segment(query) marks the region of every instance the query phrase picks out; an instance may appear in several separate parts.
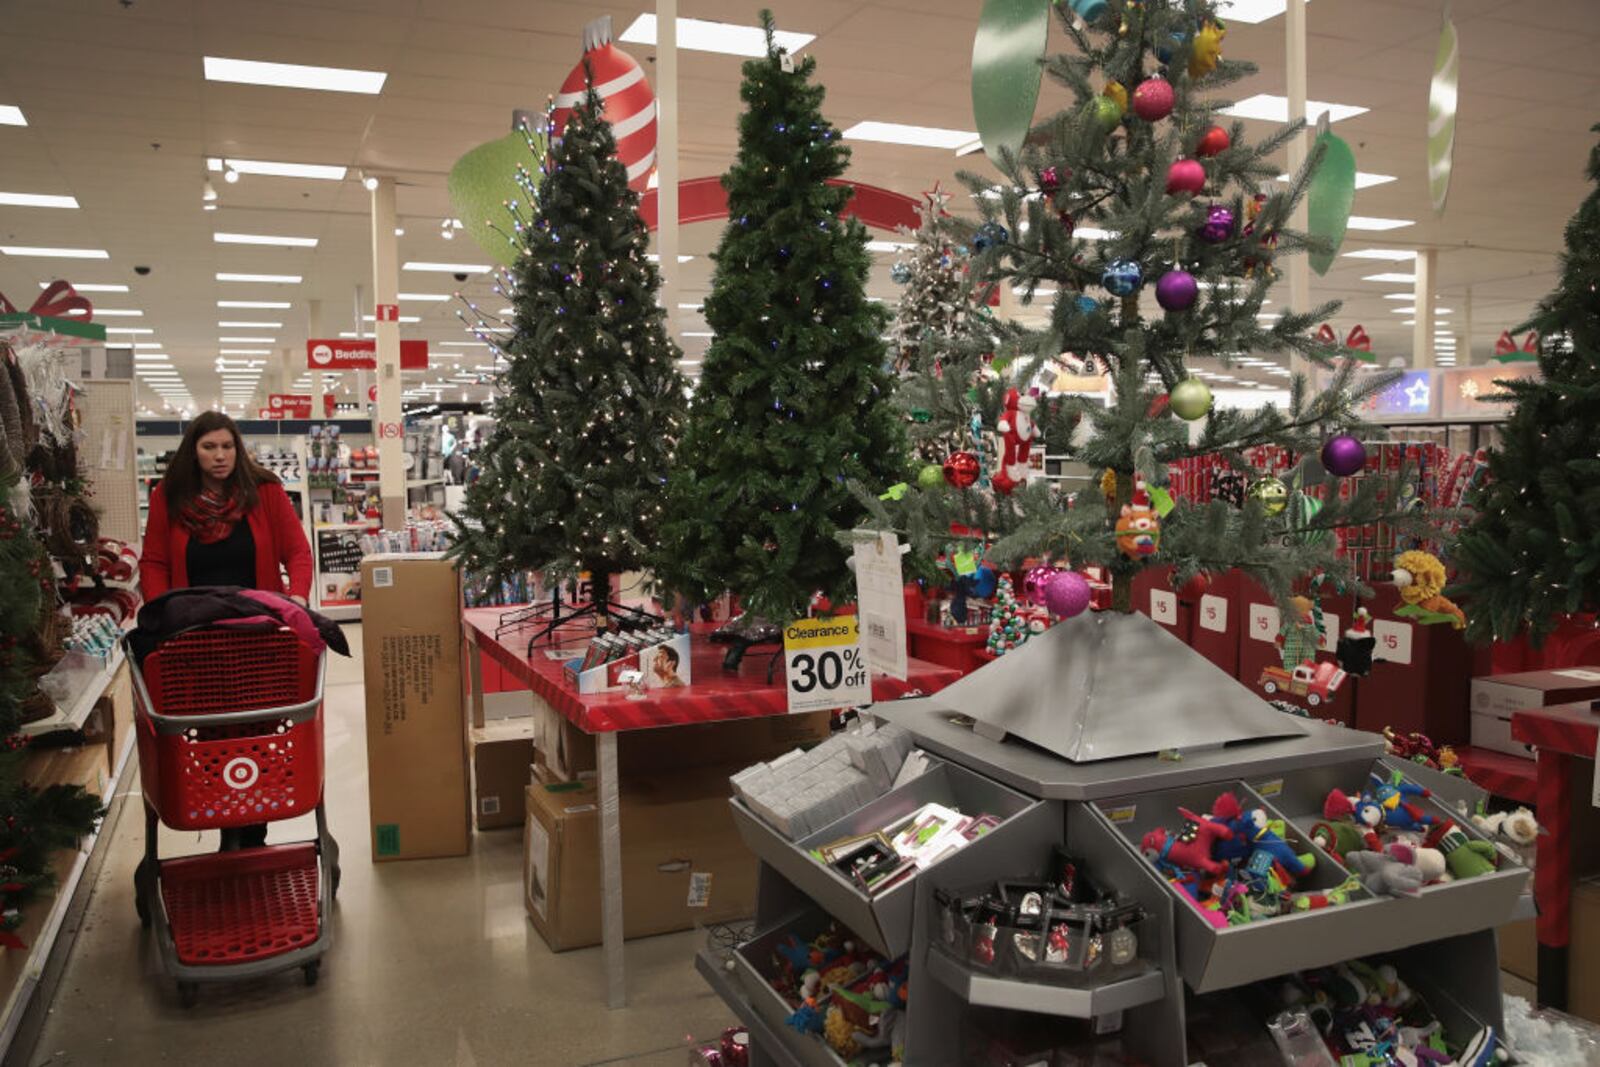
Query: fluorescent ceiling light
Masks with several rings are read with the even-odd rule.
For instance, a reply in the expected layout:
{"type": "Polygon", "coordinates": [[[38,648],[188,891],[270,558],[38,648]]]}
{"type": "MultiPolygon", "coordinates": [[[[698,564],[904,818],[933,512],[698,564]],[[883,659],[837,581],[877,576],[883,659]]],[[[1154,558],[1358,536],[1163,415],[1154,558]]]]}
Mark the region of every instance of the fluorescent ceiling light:
{"type": "Polygon", "coordinates": [[[422,261],[406,261],[401,269],[408,271],[425,272],[460,273],[485,273],[492,269],[489,265],[467,264],[458,264],[422,261]]]}
{"type": "Polygon", "coordinates": [[[380,92],[387,77],[386,72],[257,61],[204,56],[204,77],[209,81],[373,95],[380,92]]]}
{"type": "Polygon", "coordinates": [[[109,259],[109,253],[102,249],[72,248],[59,248],[35,246],[0,246],[0,251],[7,255],[23,257],[38,257],[88,259],[109,259]]]}
{"type": "MultiPolygon", "coordinates": [[[[679,17],[676,21],[676,41],[678,48],[754,58],[765,56],[767,52],[764,31],[759,27],[679,17]]],[[[655,14],[639,15],[619,37],[621,42],[651,45],[656,45],[658,28],[655,14]]],[[[790,31],[774,31],[774,41],[780,47],[794,54],[815,39],[815,35],[790,31]]]]}
{"type": "Polygon", "coordinates": [[[915,247],[912,243],[883,240],[869,240],[865,246],[868,251],[890,253],[903,251],[915,247]]]}
{"type": "Polygon", "coordinates": [[[144,313],[142,310],[130,309],[115,309],[93,308],[93,315],[97,317],[143,317],[144,313]]]}
{"type": "Polygon", "coordinates": [[[303,280],[301,275],[258,274],[219,272],[215,274],[216,281],[239,282],[250,282],[280,284],[298,284],[303,280]]]}
{"type": "Polygon", "coordinates": [[[966,144],[956,149],[955,153],[958,157],[968,155],[976,152],[982,149],[983,145],[980,138],[966,144]]]}
{"type": "MultiPolygon", "coordinates": [[[[1388,183],[1398,180],[1395,176],[1368,172],[1356,171],[1355,186],[1358,190],[1388,183]]],[[[1276,176],[1278,181],[1288,183],[1291,179],[1287,173],[1276,176]]]]}
{"type": "Polygon", "coordinates": [[[0,125],[28,126],[28,124],[20,108],[14,105],[0,105],[0,125]]]}
{"type": "Polygon", "coordinates": [[[444,341],[439,343],[444,346],[457,347],[480,347],[485,348],[490,347],[487,342],[477,341],[444,341]]]}
{"type": "Polygon", "coordinates": [[[271,349],[245,348],[221,348],[218,352],[222,355],[271,355],[271,349]]]}
{"type": "Polygon", "coordinates": [[[401,301],[422,302],[442,302],[452,298],[447,294],[415,293],[399,293],[397,299],[401,301]]]}
{"type": "Polygon", "coordinates": [[[967,145],[977,136],[976,132],[933,127],[927,127],[876,121],[862,121],[843,131],[842,136],[847,139],[921,147],[956,149],[967,145]]]}
{"type": "Polygon", "coordinates": [[[286,309],[292,306],[290,302],[268,301],[251,301],[219,300],[216,305],[220,308],[253,309],[286,309]]]}
{"type": "Polygon", "coordinates": [[[1387,300],[1396,301],[1405,301],[1414,303],[1415,296],[1414,292],[1408,292],[1404,293],[1397,293],[1385,294],[1383,298],[1387,300]]]}
{"type": "MultiPolygon", "coordinates": [[[[676,261],[680,264],[692,261],[694,257],[690,255],[679,254],[676,261]]],[[[654,253],[649,253],[646,257],[650,262],[659,263],[659,255],[654,253]]]]}
{"type": "Polygon", "coordinates": [[[1386,231],[1414,225],[1414,220],[1378,217],[1358,216],[1350,216],[1346,224],[1348,230],[1377,231],[1386,231]]]}
{"type": "Polygon", "coordinates": [[[1217,0],[1217,14],[1227,20],[1250,24],[1255,24],[1270,20],[1284,13],[1286,9],[1286,0],[1217,0]]]}
{"type": "MultiPolygon", "coordinates": [[[[149,350],[154,351],[163,349],[165,345],[155,342],[138,342],[131,345],[134,350],[149,350]]],[[[133,333],[142,332],[147,333],[152,332],[147,330],[143,331],[133,330],[108,330],[108,332],[128,332],[133,333]]]]}
{"type": "Polygon", "coordinates": [[[105,331],[109,334],[150,335],[154,333],[153,328],[135,327],[108,327],[105,331]]]}
{"type": "Polygon", "coordinates": [[[218,322],[219,327],[230,328],[281,328],[284,323],[268,321],[250,321],[228,320],[218,322]]]}
{"type": "Polygon", "coordinates": [[[1401,321],[1401,325],[1415,325],[1415,319],[1407,319],[1401,321]]]}
{"type": "MultiPolygon", "coordinates": [[[[1391,308],[1391,313],[1414,314],[1415,310],[1415,305],[1410,306],[1391,308]]],[[[1452,308],[1434,308],[1434,314],[1437,316],[1450,316],[1453,312],[1452,308]]]]}
{"type": "MultiPolygon", "coordinates": [[[[1242,100],[1220,112],[1234,117],[1284,123],[1289,122],[1287,96],[1261,93],[1242,100]]],[[[1308,100],[1306,104],[1307,122],[1314,126],[1324,113],[1328,114],[1331,122],[1338,122],[1368,112],[1368,108],[1350,105],[1308,100]]]]}
{"type": "MultiPolygon", "coordinates": [[[[400,316],[396,321],[405,324],[419,323],[422,320],[417,316],[400,316]]],[[[363,320],[367,322],[372,322],[376,321],[375,316],[371,315],[364,315],[363,320]]]]}
{"type": "Polygon", "coordinates": [[[217,232],[213,235],[215,243],[226,244],[260,245],[286,247],[315,247],[319,244],[317,238],[279,236],[217,232]]]}
{"type": "MultiPolygon", "coordinates": [[[[120,284],[111,284],[73,283],[74,289],[79,292],[116,292],[120,293],[129,291],[129,286],[120,284]]],[[[39,282],[40,289],[46,289],[53,282],[39,282]]]]}
{"type": "Polygon", "coordinates": [[[1411,273],[1388,272],[1362,277],[1364,281],[1399,284],[1410,284],[1416,282],[1416,275],[1411,273]]]}
{"type": "Polygon", "coordinates": [[[1377,260],[1406,261],[1417,259],[1417,254],[1416,250],[1369,248],[1343,253],[1342,258],[1372,259],[1377,260]]]}
{"type": "Polygon", "coordinates": [[[348,339],[373,339],[376,335],[364,332],[360,333],[349,331],[341,331],[338,337],[348,339]]]}
{"type": "Polygon", "coordinates": [[[685,332],[681,335],[686,338],[709,338],[714,336],[714,332],[685,332]]]}
{"type": "Polygon", "coordinates": [[[700,303],[678,303],[677,308],[687,310],[698,311],[702,309],[703,305],[700,303]]]}
{"type": "Polygon", "coordinates": [[[136,352],[133,356],[135,363],[147,362],[156,363],[166,363],[170,357],[165,352],[154,352],[140,353],[136,352]]]}
{"type": "MultiPolygon", "coordinates": [[[[290,177],[322,180],[343,181],[349,169],[343,166],[238,159],[229,156],[225,165],[237,173],[281,177],[290,177]]],[[[225,172],[224,161],[219,157],[208,157],[207,162],[208,169],[214,172],[225,172]]]]}
{"type": "Polygon", "coordinates": [[[38,194],[0,191],[0,206],[10,206],[67,209],[77,209],[81,206],[73,196],[64,195],[38,194]]]}

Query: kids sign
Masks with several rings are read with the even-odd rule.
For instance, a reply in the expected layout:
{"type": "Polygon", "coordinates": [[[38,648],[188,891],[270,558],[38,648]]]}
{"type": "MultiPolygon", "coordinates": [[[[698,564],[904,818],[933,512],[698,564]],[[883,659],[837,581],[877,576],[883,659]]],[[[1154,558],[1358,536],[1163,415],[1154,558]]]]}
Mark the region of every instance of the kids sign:
{"type": "MultiPolygon", "coordinates": [[[[315,371],[331,371],[376,369],[376,340],[322,339],[307,340],[308,368],[315,371]]],[[[401,340],[400,345],[400,365],[403,370],[425,369],[429,366],[427,341],[423,340],[401,340]]]]}

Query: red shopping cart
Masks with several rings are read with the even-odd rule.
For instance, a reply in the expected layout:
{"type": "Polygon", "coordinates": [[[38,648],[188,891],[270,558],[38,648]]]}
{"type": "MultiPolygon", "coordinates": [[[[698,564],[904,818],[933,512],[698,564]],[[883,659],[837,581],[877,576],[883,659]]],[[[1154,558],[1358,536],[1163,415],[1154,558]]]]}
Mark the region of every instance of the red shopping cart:
{"type": "Polygon", "coordinates": [[[146,817],[146,852],[135,873],[136,905],[143,926],[154,927],[164,970],[176,980],[183,1005],[192,1006],[201,982],[238,980],[301,967],[308,986],[318,980],[321,958],[331,943],[329,919],[339,880],[338,847],[328,830],[323,801],[323,688],[326,652],[310,648],[286,627],[259,630],[219,625],[173,636],[132,666],[137,737],[146,817]],[[291,818],[315,812],[316,840],[163,860],[158,853],[158,824],[183,830],[237,827],[291,818]]]}

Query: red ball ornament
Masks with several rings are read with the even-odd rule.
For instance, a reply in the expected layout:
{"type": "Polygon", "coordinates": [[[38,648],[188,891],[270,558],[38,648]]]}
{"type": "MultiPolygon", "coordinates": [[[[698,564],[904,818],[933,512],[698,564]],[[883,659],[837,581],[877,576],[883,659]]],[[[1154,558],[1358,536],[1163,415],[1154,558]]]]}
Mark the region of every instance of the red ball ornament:
{"type": "Polygon", "coordinates": [[[1161,78],[1152,78],[1139,84],[1133,94],[1132,106],[1136,116],[1148,122],[1156,122],[1170,115],[1175,105],[1175,93],[1170,83],[1161,78]]]}
{"type": "Polygon", "coordinates": [[[947,483],[956,488],[963,489],[971,486],[976,482],[980,471],[980,465],[977,456],[971,452],[962,451],[951,454],[943,464],[943,474],[947,483]]]}
{"type": "Polygon", "coordinates": [[[1206,175],[1203,165],[1194,159],[1178,159],[1170,166],[1167,178],[1166,189],[1167,194],[1174,195],[1185,193],[1194,194],[1198,193],[1205,187],[1206,175]]]}
{"type": "Polygon", "coordinates": [[[1183,584],[1177,591],[1177,595],[1180,601],[1187,602],[1196,602],[1208,591],[1210,584],[1210,576],[1204,572],[1200,572],[1183,584]]]}
{"type": "Polygon", "coordinates": [[[1219,126],[1211,126],[1202,136],[1197,144],[1195,152],[1198,156],[1207,158],[1215,156],[1231,147],[1231,139],[1227,131],[1219,126]]]}
{"type": "Polygon", "coordinates": [[[1065,232],[1065,236],[1072,237],[1075,231],[1075,220],[1072,214],[1067,211],[1061,211],[1058,215],[1058,219],[1065,232]]]}
{"type": "Polygon", "coordinates": [[[612,126],[617,142],[617,157],[626,169],[630,188],[643,194],[655,164],[657,137],[656,101],[643,69],[634,58],[612,44],[610,16],[606,16],[585,26],[583,33],[585,53],[561,85],[550,120],[553,135],[558,138],[564,130],[576,104],[581,100],[589,85],[584,62],[592,65],[594,86],[604,102],[603,118],[612,126]]]}

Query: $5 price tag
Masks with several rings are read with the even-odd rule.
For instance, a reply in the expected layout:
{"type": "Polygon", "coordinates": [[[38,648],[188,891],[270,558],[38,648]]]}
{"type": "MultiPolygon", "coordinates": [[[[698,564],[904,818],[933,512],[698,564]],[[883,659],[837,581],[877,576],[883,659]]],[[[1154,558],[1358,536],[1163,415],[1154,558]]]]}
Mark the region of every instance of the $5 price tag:
{"type": "Polygon", "coordinates": [[[871,702],[870,674],[861,650],[858,623],[856,616],[841,616],[831,619],[812,619],[798,620],[786,626],[784,632],[788,709],[792,713],[852,706],[871,702]]]}

